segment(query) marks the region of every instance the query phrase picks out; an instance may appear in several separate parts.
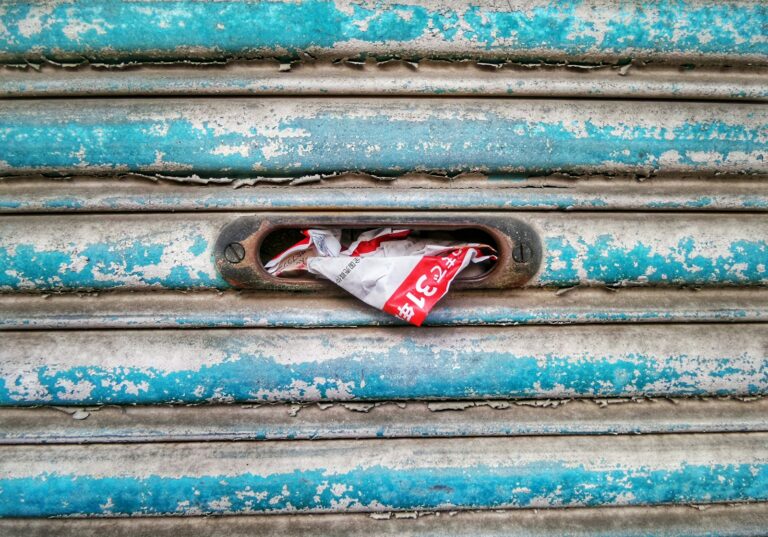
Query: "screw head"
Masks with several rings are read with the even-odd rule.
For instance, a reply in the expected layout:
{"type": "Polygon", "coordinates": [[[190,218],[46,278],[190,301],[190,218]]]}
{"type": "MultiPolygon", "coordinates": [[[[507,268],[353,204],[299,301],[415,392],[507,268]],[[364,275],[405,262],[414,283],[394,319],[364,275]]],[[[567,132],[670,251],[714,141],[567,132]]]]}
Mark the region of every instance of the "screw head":
{"type": "Polygon", "coordinates": [[[532,256],[532,251],[531,247],[528,243],[524,242],[519,242],[512,250],[512,256],[514,261],[518,263],[528,263],[532,256]]]}
{"type": "Polygon", "coordinates": [[[245,256],[245,250],[242,244],[238,243],[231,243],[227,245],[224,251],[224,256],[229,263],[235,264],[239,263],[244,260],[245,256]]]}

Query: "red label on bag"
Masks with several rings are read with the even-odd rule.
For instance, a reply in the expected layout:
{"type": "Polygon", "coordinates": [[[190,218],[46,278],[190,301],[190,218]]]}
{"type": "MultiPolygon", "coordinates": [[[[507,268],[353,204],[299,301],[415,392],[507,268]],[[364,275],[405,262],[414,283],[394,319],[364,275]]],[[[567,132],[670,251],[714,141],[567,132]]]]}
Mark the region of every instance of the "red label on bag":
{"type": "Polygon", "coordinates": [[[420,326],[432,308],[447,292],[451,283],[458,273],[469,264],[473,256],[480,252],[475,247],[464,247],[449,251],[440,256],[425,256],[421,260],[387,301],[382,310],[416,326],[420,326]]]}

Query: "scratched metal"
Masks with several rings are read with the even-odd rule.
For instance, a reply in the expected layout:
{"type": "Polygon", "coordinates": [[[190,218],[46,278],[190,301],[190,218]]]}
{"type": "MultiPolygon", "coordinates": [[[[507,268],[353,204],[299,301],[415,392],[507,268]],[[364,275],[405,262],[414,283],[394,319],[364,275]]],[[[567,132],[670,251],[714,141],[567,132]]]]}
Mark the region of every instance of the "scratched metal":
{"type": "Polygon", "coordinates": [[[353,171],[395,176],[411,171],[457,174],[466,172],[531,174],[561,172],[578,173],[743,173],[768,174],[768,108],[760,104],[588,100],[460,99],[282,98],[267,97],[256,99],[220,99],[8,100],[0,102],[0,175],[44,174],[67,175],[140,172],[147,174],[216,177],[296,176],[353,171]]]}
{"type": "Polygon", "coordinates": [[[674,435],[358,440],[155,444],[64,446],[0,446],[0,516],[120,515],[332,512],[550,507],[710,503],[768,500],[768,433],[731,433],[674,435]]]}
{"type": "Polygon", "coordinates": [[[254,1],[250,0],[192,1],[106,1],[71,2],[51,0],[43,1],[7,1],[0,5],[0,62],[85,62],[200,61],[266,57],[301,58],[305,56],[335,58],[366,56],[387,57],[497,58],[523,60],[611,62],[633,58],[656,61],[693,62],[767,62],[768,40],[764,39],[768,10],[760,0],[734,0],[725,4],[702,0],[659,0],[650,4],[639,1],[574,0],[565,4],[554,0],[513,0],[472,4],[458,0],[390,0],[373,3],[351,0],[254,1]]]}
{"type": "Polygon", "coordinates": [[[253,329],[174,331],[170,330],[30,332],[4,332],[0,366],[0,405],[72,405],[231,402],[297,402],[374,400],[674,396],[754,396],[768,393],[768,327],[762,324],[698,325],[611,325],[538,327],[418,329],[407,328],[313,329],[253,329]]]}
{"type": "MultiPolygon", "coordinates": [[[[530,224],[539,235],[543,248],[543,261],[539,272],[526,284],[531,287],[566,287],[578,285],[765,285],[768,281],[768,221],[761,215],[724,215],[615,213],[600,215],[586,213],[556,214],[528,213],[518,217],[530,224]]],[[[0,291],[36,291],[130,289],[225,289],[230,287],[217,272],[212,255],[214,244],[221,228],[242,214],[182,214],[128,215],[6,216],[0,222],[0,291]]],[[[470,221],[483,213],[430,212],[423,218],[432,221],[470,221]]],[[[380,214],[387,221],[397,221],[398,212],[380,214]]],[[[330,213],[313,213],[320,223],[330,213]]],[[[365,218],[378,218],[377,213],[365,213],[365,218]]]]}
{"type": "Polygon", "coordinates": [[[592,400],[576,400],[567,401],[468,401],[389,403],[320,404],[300,407],[281,405],[247,406],[229,405],[191,406],[159,406],[36,408],[0,408],[0,444],[129,443],[307,439],[408,438],[555,435],[754,432],[768,432],[768,398],[748,402],[732,399],[641,399],[636,401],[592,400]]]}
{"type": "MultiPolygon", "coordinates": [[[[344,296],[313,296],[310,301],[303,294],[260,292],[199,292],[182,294],[169,292],[101,293],[97,295],[54,294],[46,295],[20,293],[0,294],[0,330],[107,329],[143,328],[186,328],[343,327],[404,325],[397,318],[366,306],[355,298],[344,296]]],[[[711,288],[676,290],[646,287],[626,288],[619,291],[585,287],[567,290],[566,294],[546,289],[477,291],[453,291],[430,313],[425,326],[546,324],[768,322],[768,290],[760,288],[711,288]]]]}
{"type": "Polygon", "coordinates": [[[383,513],[373,516],[364,513],[250,516],[210,517],[145,517],[73,519],[0,519],[0,533],[7,537],[102,537],[106,535],[117,537],[250,537],[256,535],[283,535],[297,537],[358,537],[362,535],[374,535],[378,537],[561,537],[733,537],[764,537],[768,521],[768,503],[741,503],[726,505],[711,504],[704,508],[672,505],[635,507],[631,506],[567,509],[530,509],[442,512],[383,513]]]}
{"type": "Polygon", "coordinates": [[[366,95],[463,96],[568,97],[666,99],[768,100],[768,70],[754,66],[748,68],[691,68],[682,70],[657,64],[583,69],[558,67],[506,65],[492,68],[468,62],[456,63],[422,61],[416,70],[405,62],[369,63],[352,66],[341,63],[294,64],[289,71],[278,71],[278,62],[244,62],[213,66],[164,65],[121,70],[84,68],[63,70],[52,66],[29,69],[6,68],[0,71],[0,97],[54,97],[190,95],[366,95]]]}
{"type": "Polygon", "coordinates": [[[462,177],[450,179],[409,175],[398,179],[378,180],[370,177],[348,176],[332,177],[310,183],[280,185],[231,180],[226,184],[209,184],[198,188],[168,180],[151,183],[145,178],[128,178],[83,177],[65,180],[46,180],[42,178],[0,179],[0,213],[139,212],[252,210],[265,211],[292,210],[345,210],[354,209],[377,210],[473,210],[673,211],[768,212],[768,186],[763,179],[729,179],[725,181],[700,177],[655,178],[641,182],[633,178],[608,178],[594,177],[576,179],[553,176],[540,178],[492,177],[462,177]]]}

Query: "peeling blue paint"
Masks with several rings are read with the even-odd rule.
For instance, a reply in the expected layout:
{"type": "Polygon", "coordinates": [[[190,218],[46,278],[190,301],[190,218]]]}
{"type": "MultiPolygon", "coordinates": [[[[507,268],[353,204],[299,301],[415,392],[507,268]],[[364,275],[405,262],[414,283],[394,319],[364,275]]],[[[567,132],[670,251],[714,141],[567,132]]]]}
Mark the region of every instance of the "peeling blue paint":
{"type": "Polygon", "coordinates": [[[73,195],[62,197],[62,198],[46,200],[44,204],[45,208],[53,210],[61,209],[68,210],[75,210],[82,209],[87,202],[83,199],[79,199],[73,195]]]}
{"type": "Polygon", "coordinates": [[[593,111],[572,109],[573,119],[515,119],[506,117],[495,102],[468,102],[452,107],[442,103],[435,109],[419,104],[394,103],[390,109],[367,110],[364,118],[354,116],[366,108],[365,101],[294,110],[293,117],[282,118],[276,127],[266,128],[265,103],[231,100],[231,111],[239,110],[243,117],[252,116],[252,126],[221,128],[218,113],[192,101],[179,109],[137,101],[119,106],[58,107],[56,103],[32,107],[12,106],[0,121],[0,174],[40,173],[73,174],[104,172],[133,172],[214,177],[288,176],[355,171],[384,175],[399,175],[408,171],[472,172],[505,173],[604,172],[662,170],[768,172],[765,136],[768,131],[768,114],[760,107],[739,118],[719,119],[694,114],[672,126],[635,123],[619,116],[608,119],[578,118],[593,111]],[[401,118],[397,113],[423,113],[425,117],[401,118]],[[162,118],[146,119],[153,114],[161,114],[162,118]],[[197,121],[185,117],[202,114],[197,121]]]}
{"type": "Polygon", "coordinates": [[[768,243],[761,238],[752,240],[736,240],[727,245],[727,253],[714,256],[702,254],[708,245],[706,240],[684,237],[678,240],[676,246],[666,247],[660,250],[651,243],[638,240],[631,246],[617,244],[616,237],[605,234],[591,240],[581,237],[550,236],[545,239],[546,251],[550,254],[545,256],[544,269],[538,280],[543,285],[576,285],[583,282],[599,282],[609,284],[619,284],[630,282],[671,285],[738,284],[768,284],[768,243]]]}
{"type": "Polygon", "coordinates": [[[439,3],[337,2],[324,0],[272,1],[229,0],[212,3],[185,0],[132,2],[91,0],[76,2],[5,2],[2,14],[5,31],[0,32],[0,62],[21,62],[46,58],[62,61],[84,59],[98,61],[226,59],[234,57],[299,57],[303,51],[323,57],[372,56],[380,57],[511,58],[523,61],[571,58],[588,60],[637,58],[681,60],[680,55],[694,61],[709,57],[766,61],[768,42],[764,39],[768,10],[761,2],[733,1],[723,4],[691,0],[661,0],[648,4],[638,2],[606,3],[591,0],[508,2],[503,8],[439,3]]]}
{"type": "MultiPolygon", "coordinates": [[[[2,369],[1,405],[199,403],[213,401],[265,401],[274,402],[331,400],[458,399],[566,397],[693,396],[759,395],[768,393],[768,357],[751,355],[740,351],[714,357],[689,352],[653,353],[633,349],[597,354],[585,342],[568,353],[504,351],[496,350],[511,343],[505,337],[472,330],[458,347],[439,347],[431,338],[411,337],[392,339],[395,333],[382,332],[379,336],[270,332],[243,334],[207,334],[200,348],[184,348],[194,366],[171,370],[163,368],[161,357],[155,366],[134,366],[129,352],[118,367],[103,366],[102,356],[86,357],[86,365],[68,366],[64,355],[56,366],[30,359],[29,364],[2,369]],[[298,349],[325,348],[333,355],[286,362],[277,358],[283,345],[298,349]]],[[[153,343],[137,334],[128,345],[152,353],[153,343]]],[[[68,353],[83,354],[82,349],[66,349],[68,353]]]]}
{"type": "Polygon", "coordinates": [[[14,210],[22,208],[26,204],[22,201],[12,199],[8,199],[4,200],[0,199],[0,211],[9,209],[14,210]]]}
{"type": "MultiPolygon", "coordinates": [[[[441,508],[549,507],[764,501],[768,499],[768,464],[761,461],[750,464],[682,464],[676,468],[664,470],[646,466],[588,467],[552,460],[541,460],[534,463],[513,463],[492,468],[479,462],[473,465],[443,468],[424,467],[392,468],[385,466],[360,467],[344,472],[321,468],[261,475],[245,472],[234,475],[192,475],[181,477],[148,476],[144,477],[123,476],[97,477],[52,472],[25,478],[3,478],[0,482],[0,516],[34,517],[81,515],[217,514],[251,512],[377,510],[427,510],[441,508]]],[[[253,463],[259,465],[257,451],[253,463]]]]}
{"type": "Polygon", "coordinates": [[[3,244],[0,238],[0,289],[29,290],[82,289],[107,289],[123,287],[159,287],[168,289],[215,288],[223,289],[230,286],[214,271],[208,239],[200,235],[194,235],[194,242],[183,259],[171,253],[169,259],[165,259],[166,253],[172,251],[175,244],[166,237],[157,236],[131,237],[124,240],[86,243],[69,242],[66,249],[40,249],[34,244],[3,244]],[[199,270],[201,263],[208,271],[199,270]]]}

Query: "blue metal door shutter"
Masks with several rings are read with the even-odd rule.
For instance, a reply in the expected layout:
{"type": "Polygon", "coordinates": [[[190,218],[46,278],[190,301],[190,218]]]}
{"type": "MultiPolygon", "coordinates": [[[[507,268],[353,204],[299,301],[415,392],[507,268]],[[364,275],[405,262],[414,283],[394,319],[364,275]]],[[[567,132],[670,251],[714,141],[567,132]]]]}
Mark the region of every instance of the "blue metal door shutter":
{"type": "Polygon", "coordinates": [[[560,2],[361,1],[93,1],[3,2],[0,6],[0,524],[3,535],[359,535],[763,535],[768,526],[767,357],[768,62],[766,5],[758,1],[560,2]],[[374,309],[328,285],[268,276],[262,261],[270,233],[315,226],[355,229],[389,226],[468,234],[493,240],[500,257],[496,269],[474,280],[459,280],[418,329],[374,309]],[[230,244],[242,247],[242,256],[226,256],[230,244]]]}

